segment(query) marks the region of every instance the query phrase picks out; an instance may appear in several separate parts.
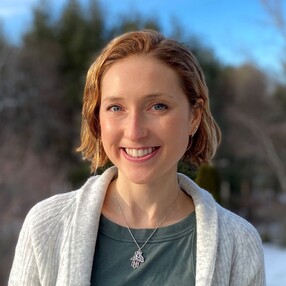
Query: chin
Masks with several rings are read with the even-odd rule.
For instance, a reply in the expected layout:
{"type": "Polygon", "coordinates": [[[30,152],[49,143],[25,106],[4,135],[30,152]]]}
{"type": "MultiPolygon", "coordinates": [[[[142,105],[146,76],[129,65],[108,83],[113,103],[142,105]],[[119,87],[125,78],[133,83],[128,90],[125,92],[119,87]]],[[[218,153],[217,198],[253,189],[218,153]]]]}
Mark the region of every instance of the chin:
{"type": "Polygon", "coordinates": [[[128,181],[131,183],[140,185],[147,184],[148,184],[155,180],[157,176],[154,176],[154,175],[151,170],[140,170],[135,168],[132,170],[124,170],[118,171],[122,174],[119,176],[124,177],[124,180],[128,181]]]}
{"type": "Polygon", "coordinates": [[[173,173],[176,177],[177,170],[176,168],[168,170],[169,171],[164,172],[164,170],[159,170],[156,168],[153,169],[149,167],[148,169],[139,169],[134,168],[133,170],[127,170],[120,173],[125,177],[126,180],[135,184],[141,185],[146,184],[151,184],[157,182],[158,180],[162,181],[170,179],[173,175],[173,173]]]}

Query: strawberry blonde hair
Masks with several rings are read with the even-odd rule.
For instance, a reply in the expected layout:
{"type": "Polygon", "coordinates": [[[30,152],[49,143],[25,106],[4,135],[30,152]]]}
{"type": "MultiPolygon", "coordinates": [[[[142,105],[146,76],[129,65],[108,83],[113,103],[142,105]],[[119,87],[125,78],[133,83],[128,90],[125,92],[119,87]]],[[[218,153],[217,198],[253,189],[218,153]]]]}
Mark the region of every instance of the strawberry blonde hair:
{"type": "Polygon", "coordinates": [[[82,152],[83,157],[91,161],[91,171],[96,171],[96,169],[103,166],[108,162],[108,158],[104,150],[101,138],[101,134],[99,118],[99,113],[101,101],[101,82],[103,76],[110,66],[119,60],[132,55],[148,55],[160,61],[173,70],[177,75],[182,89],[187,97],[191,108],[203,108],[202,116],[200,124],[194,136],[190,136],[189,141],[189,146],[184,155],[183,159],[197,166],[207,162],[214,156],[221,139],[221,132],[210,111],[208,90],[202,69],[191,51],[184,45],[174,40],[166,38],[157,31],[149,30],[127,32],[108,43],[88,70],[83,98],[81,137],[81,144],[77,151],[82,152]],[[203,103],[198,106],[196,104],[199,98],[203,103]]]}

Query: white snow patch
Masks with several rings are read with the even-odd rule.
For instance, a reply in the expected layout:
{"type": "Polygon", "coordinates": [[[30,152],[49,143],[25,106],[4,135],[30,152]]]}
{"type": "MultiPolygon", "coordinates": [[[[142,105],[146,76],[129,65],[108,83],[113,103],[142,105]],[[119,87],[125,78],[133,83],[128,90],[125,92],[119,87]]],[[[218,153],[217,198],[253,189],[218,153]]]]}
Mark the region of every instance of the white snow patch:
{"type": "Polygon", "coordinates": [[[266,269],[266,285],[269,286],[277,286],[286,285],[286,248],[281,248],[272,244],[264,244],[265,267],[266,269]]]}

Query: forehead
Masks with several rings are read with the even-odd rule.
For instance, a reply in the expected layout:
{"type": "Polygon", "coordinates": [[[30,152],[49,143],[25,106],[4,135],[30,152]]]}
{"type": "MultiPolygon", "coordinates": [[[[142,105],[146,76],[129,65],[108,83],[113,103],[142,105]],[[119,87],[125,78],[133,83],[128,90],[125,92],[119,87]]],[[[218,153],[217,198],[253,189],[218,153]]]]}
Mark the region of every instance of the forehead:
{"type": "Polygon", "coordinates": [[[169,90],[181,89],[178,75],[173,69],[162,62],[148,55],[134,55],[121,59],[112,64],[103,76],[101,83],[102,97],[107,93],[117,93],[121,91],[126,92],[129,90],[134,92],[140,90],[143,92],[163,92],[169,90]]]}

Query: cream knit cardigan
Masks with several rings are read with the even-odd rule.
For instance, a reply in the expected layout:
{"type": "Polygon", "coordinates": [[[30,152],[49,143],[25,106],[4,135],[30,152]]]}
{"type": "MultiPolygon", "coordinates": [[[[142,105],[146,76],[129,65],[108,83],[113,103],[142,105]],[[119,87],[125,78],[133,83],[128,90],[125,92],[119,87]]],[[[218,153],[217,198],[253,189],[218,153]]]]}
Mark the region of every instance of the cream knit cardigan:
{"type": "MultiPolygon", "coordinates": [[[[25,219],[19,238],[8,285],[31,286],[37,285],[52,286],[83,286],[90,285],[91,273],[95,246],[102,206],[107,188],[117,171],[114,166],[100,176],[91,177],[80,190],[54,196],[41,202],[34,206],[25,219]]],[[[264,264],[262,246],[260,238],[253,226],[241,218],[219,206],[210,194],[200,188],[191,180],[182,174],[178,174],[178,180],[181,188],[193,198],[195,206],[197,225],[196,282],[196,286],[228,286],[260,286],[265,285],[264,264]]]]}

